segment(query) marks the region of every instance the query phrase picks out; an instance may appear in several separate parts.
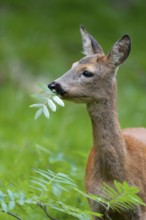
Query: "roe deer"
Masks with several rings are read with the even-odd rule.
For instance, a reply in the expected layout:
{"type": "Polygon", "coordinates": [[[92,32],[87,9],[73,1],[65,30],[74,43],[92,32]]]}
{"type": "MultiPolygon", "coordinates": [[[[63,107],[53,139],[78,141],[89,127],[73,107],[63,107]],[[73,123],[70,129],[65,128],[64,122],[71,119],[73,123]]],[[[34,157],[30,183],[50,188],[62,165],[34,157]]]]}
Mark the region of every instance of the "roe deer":
{"type": "MultiPolygon", "coordinates": [[[[113,180],[126,181],[130,184],[139,187],[141,198],[146,202],[146,128],[129,128],[122,131],[119,124],[116,104],[117,100],[116,79],[116,74],[119,65],[125,61],[129,54],[131,46],[131,41],[129,36],[125,35],[114,44],[109,54],[105,55],[102,48],[94,38],[87,32],[82,25],[80,28],[83,44],[83,49],[86,56],[77,62],[73,64],[70,70],[62,76],[47,86],[51,89],[56,92],[64,99],[82,103],[86,103],[88,112],[91,119],[93,134],[93,147],[91,150],[88,160],[86,170],[86,179],[85,183],[87,192],[98,195],[101,191],[101,186],[104,181],[111,186],[113,186],[113,180]]],[[[104,211],[96,201],[89,201],[92,210],[96,212],[99,211],[103,214],[103,220],[109,219],[116,220],[146,220],[146,209],[143,207],[139,207],[132,211],[114,212],[110,210],[107,217],[105,209],[104,211]]],[[[94,220],[98,220],[98,217],[94,217],[94,220]]]]}

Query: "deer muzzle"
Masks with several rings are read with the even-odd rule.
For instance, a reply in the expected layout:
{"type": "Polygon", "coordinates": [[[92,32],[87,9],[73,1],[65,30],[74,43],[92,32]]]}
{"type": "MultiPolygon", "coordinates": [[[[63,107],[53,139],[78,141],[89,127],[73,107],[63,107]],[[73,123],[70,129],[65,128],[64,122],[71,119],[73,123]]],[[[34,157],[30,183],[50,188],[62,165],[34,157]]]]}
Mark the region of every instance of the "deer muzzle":
{"type": "Polygon", "coordinates": [[[48,88],[52,91],[58,94],[59,95],[63,96],[66,92],[64,90],[60,84],[60,83],[54,81],[48,85],[48,88]]]}

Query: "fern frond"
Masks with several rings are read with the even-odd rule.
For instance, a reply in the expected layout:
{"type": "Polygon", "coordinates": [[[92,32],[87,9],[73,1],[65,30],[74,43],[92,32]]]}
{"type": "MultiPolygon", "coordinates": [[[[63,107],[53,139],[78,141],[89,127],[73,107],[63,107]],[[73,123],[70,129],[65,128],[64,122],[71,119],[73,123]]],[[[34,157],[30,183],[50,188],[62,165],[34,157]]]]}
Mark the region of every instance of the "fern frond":
{"type": "Polygon", "coordinates": [[[145,205],[142,200],[137,194],[139,191],[137,187],[133,186],[129,186],[127,182],[122,183],[115,181],[114,182],[114,188],[111,187],[105,183],[103,184],[102,191],[103,196],[108,203],[110,208],[114,210],[118,210],[120,211],[122,209],[126,210],[127,209],[134,209],[136,205],[137,206],[140,205],[145,205]]]}
{"type": "Polygon", "coordinates": [[[46,171],[42,170],[36,170],[36,172],[40,175],[39,179],[38,177],[33,179],[32,183],[34,183],[36,187],[40,187],[43,192],[43,190],[45,191],[48,187],[52,185],[52,191],[53,191],[55,195],[60,195],[61,191],[68,192],[68,187],[73,190],[74,190],[84,197],[95,201],[105,208],[109,208],[115,211],[116,211],[120,212],[121,210],[134,209],[135,207],[136,206],[141,205],[145,205],[142,200],[137,194],[139,191],[137,187],[133,186],[129,186],[127,182],[119,183],[121,182],[115,181],[114,182],[114,187],[111,187],[105,183],[104,182],[102,187],[101,194],[97,196],[98,195],[89,194],[79,190],[73,180],[67,175],[63,173],[55,173],[49,170],[46,171]]]}
{"type": "MultiPolygon", "coordinates": [[[[46,171],[42,170],[39,169],[39,170],[34,171],[37,173],[45,179],[44,181],[43,179],[43,183],[46,183],[48,185],[52,183],[64,184],[72,187],[76,187],[76,185],[72,179],[67,175],[63,173],[55,173],[49,170],[46,171]]],[[[41,177],[40,180],[42,179],[41,177]]]]}

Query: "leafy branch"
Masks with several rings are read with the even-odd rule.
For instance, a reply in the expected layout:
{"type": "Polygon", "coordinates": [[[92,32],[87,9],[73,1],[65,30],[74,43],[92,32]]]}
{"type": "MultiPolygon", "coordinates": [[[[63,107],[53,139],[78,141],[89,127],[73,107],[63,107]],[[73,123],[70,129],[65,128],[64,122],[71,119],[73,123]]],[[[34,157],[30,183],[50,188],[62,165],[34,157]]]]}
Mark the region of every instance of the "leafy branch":
{"type": "Polygon", "coordinates": [[[117,211],[122,210],[133,209],[136,207],[134,206],[140,205],[145,206],[145,205],[141,198],[137,195],[139,191],[139,190],[137,187],[128,185],[128,183],[126,182],[121,183],[115,180],[114,183],[114,188],[113,188],[108,185],[104,183],[102,188],[103,194],[107,201],[110,208],[117,211]]]}
{"type": "Polygon", "coordinates": [[[24,193],[22,192],[17,193],[13,193],[9,188],[6,193],[2,193],[4,192],[0,191],[0,197],[1,211],[19,220],[23,220],[15,214],[11,212],[10,211],[14,209],[17,203],[17,205],[23,205],[24,203],[24,193]]]}
{"type": "Polygon", "coordinates": [[[54,112],[55,112],[57,108],[56,105],[57,104],[63,107],[64,107],[64,102],[53,92],[44,84],[43,83],[39,83],[39,87],[41,88],[41,93],[39,94],[35,94],[31,96],[39,101],[38,102],[38,103],[33,104],[28,107],[33,108],[38,108],[38,109],[35,114],[35,120],[39,118],[43,113],[44,115],[48,120],[50,116],[49,109],[54,112]]]}
{"type": "MultiPolygon", "coordinates": [[[[82,191],[78,189],[78,188],[71,178],[66,175],[67,174],[57,173],[57,174],[49,170],[47,171],[39,170],[35,171],[41,176],[36,179],[35,177],[35,181],[31,181],[35,184],[34,188],[40,191],[41,191],[42,195],[47,193],[47,192],[51,183],[54,187],[52,189],[55,196],[57,195],[61,195],[63,191],[68,192],[71,190],[73,190],[79,193],[83,198],[87,198],[95,201],[100,204],[104,208],[107,215],[108,217],[108,213],[109,209],[120,212],[123,210],[133,210],[136,206],[140,205],[145,206],[144,202],[142,200],[137,194],[139,191],[138,187],[128,185],[128,183],[126,182],[121,183],[117,181],[114,181],[114,186],[112,187],[105,183],[104,182],[102,187],[101,194],[97,196],[98,195],[89,194],[82,191]]],[[[70,215],[77,217],[79,220],[84,215],[84,220],[86,215],[86,217],[88,217],[92,215],[100,217],[103,215],[100,213],[95,213],[88,210],[83,210],[64,204],[62,201],[58,200],[53,201],[53,199],[50,204],[46,204],[52,208],[70,215]]]]}
{"type": "Polygon", "coordinates": [[[114,183],[114,187],[112,187],[105,183],[103,183],[101,193],[101,195],[97,196],[92,194],[88,194],[81,191],[77,188],[75,188],[73,189],[82,195],[82,196],[95,201],[105,208],[105,209],[107,212],[110,208],[111,210],[120,212],[123,210],[131,210],[135,208],[135,207],[139,205],[144,206],[146,205],[142,200],[137,194],[139,191],[139,189],[137,187],[128,185],[128,183],[126,182],[121,183],[115,180],[114,183]]]}

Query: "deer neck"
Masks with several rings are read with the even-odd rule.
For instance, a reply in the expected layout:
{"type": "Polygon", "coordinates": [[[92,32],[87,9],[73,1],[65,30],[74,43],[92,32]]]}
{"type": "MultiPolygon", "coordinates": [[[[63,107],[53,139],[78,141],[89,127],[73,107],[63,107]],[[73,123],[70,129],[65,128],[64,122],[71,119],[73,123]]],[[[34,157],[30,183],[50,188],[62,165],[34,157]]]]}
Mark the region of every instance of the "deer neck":
{"type": "Polygon", "coordinates": [[[120,181],[124,179],[125,156],[126,151],[125,144],[119,124],[118,120],[116,102],[116,85],[112,93],[105,99],[100,101],[96,101],[89,104],[87,106],[88,111],[91,119],[93,132],[93,144],[95,153],[94,156],[94,162],[95,170],[99,173],[100,173],[103,178],[110,179],[116,179],[120,181]]]}

